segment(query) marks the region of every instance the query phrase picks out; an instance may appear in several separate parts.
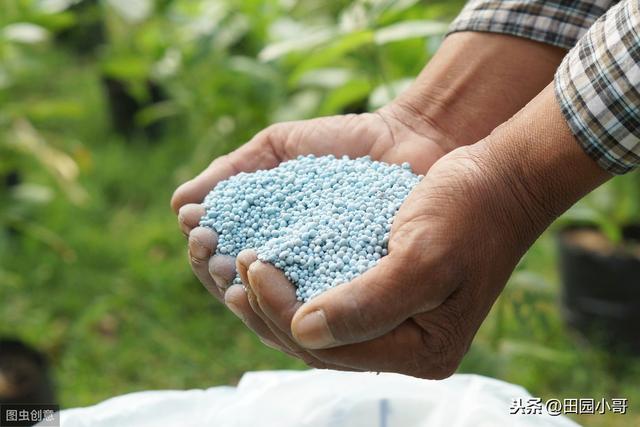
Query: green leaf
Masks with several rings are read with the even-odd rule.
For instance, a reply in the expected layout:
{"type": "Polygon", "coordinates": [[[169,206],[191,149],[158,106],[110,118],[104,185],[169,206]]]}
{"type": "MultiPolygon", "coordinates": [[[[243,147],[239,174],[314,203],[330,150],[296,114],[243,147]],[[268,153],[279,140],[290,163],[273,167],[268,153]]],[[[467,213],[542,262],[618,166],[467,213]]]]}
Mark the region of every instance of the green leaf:
{"type": "Polygon", "coordinates": [[[335,64],[340,59],[344,57],[348,54],[360,48],[373,42],[373,32],[366,30],[345,34],[323,47],[319,49],[314,50],[312,55],[308,55],[295,69],[292,74],[290,80],[293,85],[297,84],[302,75],[311,70],[316,69],[335,64]]]}
{"type": "Polygon", "coordinates": [[[527,341],[523,341],[504,339],[501,343],[499,351],[503,354],[509,355],[530,357],[554,363],[570,364],[573,360],[573,355],[570,353],[527,341]]]}
{"type": "Polygon", "coordinates": [[[371,93],[369,100],[369,109],[374,110],[386,105],[411,85],[415,79],[413,78],[404,78],[376,87],[371,93]]]}
{"type": "Polygon", "coordinates": [[[41,26],[27,22],[18,22],[5,26],[0,34],[6,40],[18,43],[29,44],[35,44],[43,42],[49,38],[49,34],[48,30],[41,26]]]}
{"type": "Polygon", "coordinates": [[[525,270],[514,273],[509,281],[509,289],[518,289],[540,293],[553,294],[554,289],[548,281],[541,275],[536,272],[525,270]]]}
{"type": "Polygon", "coordinates": [[[39,100],[34,100],[24,104],[24,113],[33,120],[46,120],[77,119],[81,118],[86,114],[86,110],[81,103],[74,99],[43,99],[39,100]]]}
{"type": "Polygon", "coordinates": [[[371,90],[371,86],[368,80],[360,79],[362,80],[353,80],[344,86],[335,90],[330,93],[321,106],[319,112],[320,115],[328,115],[340,113],[345,107],[358,101],[366,98],[371,90]]]}
{"type": "Polygon", "coordinates": [[[15,187],[12,192],[13,196],[18,200],[24,201],[29,203],[38,204],[43,204],[53,200],[54,194],[51,188],[43,185],[30,183],[24,183],[15,187]]]}
{"type": "Polygon", "coordinates": [[[121,56],[115,56],[110,58],[103,63],[103,72],[107,75],[111,77],[126,80],[145,80],[149,75],[152,65],[150,61],[142,56],[126,55],[121,56]]]}
{"type": "Polygon", "coordinates": [[[136,123],[141,126],[146,126],[163,119],[177,115],[181,111],[176,104],[170,100],[153,104],[145,108],[137,113],[135,119],[136,123]]]}
{"type": "Polygon", "coordinates": [[[375,31],[374,39],[376,44],[381,45],[392,42],[416,38],[424,38],[443,34],[448,30],[448,25],[440,22],[424,20],[415,20],[413,21],[406,21],[380,28],[375,31]]]}
{"type": "Polygon", "coordinates": [[[413,6],[421,0],[395,0],[393,1],[392,1],[388,9],[388,11],[392,12],[396,12],[403,11],[413,6]]]}
{"type": "Polygon", "coordinates": [[[151,14],[153,10],[153,3],[149,0],[106,0],[107,5],[113,9],[116,13],[128,22],[133,24],[141,22],[148,18],[151,14]]]}
{"type": "Polygon", "coordinates": [[[318,107],[322,99],[322,95],[319,90],[307,89],[298,92],[288,98],[287,102],[278,107],[271,117],[273,122],[277,122],[297,120],[310,118],[317,114],[318,107]]]}
{"type": "Polygon", "coordinates": [[[279,81],[280,75],[274,71],[274,67],[270,64],[266,64],[248,56],[234,56],[229,58],[228,63],[229,69],[235,72],[243,74],[255,79],[265,81],[279,81]]]}
{"type": "Polygon", "coordinates": [[[311,70],[305,73],[299,78],[298,85],[301,86],[312,86],[330,89],[333,89],[344,85],[353,78],[354,73],[350,69],[344,68],[323,68],[321,69],[311,70]]]}
{"type": "Polygon", "coordinates": [[[66,10],[73,5],[77,3],[82,0],[38,0],[35,6],[38,10],[46,14],[58,14],[66,10]]]}
{"type": "Polygon", "coordinates": [[[44,27],[54,33],[67,29],[81,22],[80,18],[71,12],[67,11],[53,14],[42,14],[32,17],[32,21],[33,23],[44,27]]]}
{"type": "Polygon", "coordinates": [[[269,44],[262,49],[258,55],[259,60],[266,62],[275,60],[294,52],[306,51],[329,41],[334,36],[335,31],[331,29],[320,29],[308,34],[303,34],[298,37],[284,40],[269,44]]]}

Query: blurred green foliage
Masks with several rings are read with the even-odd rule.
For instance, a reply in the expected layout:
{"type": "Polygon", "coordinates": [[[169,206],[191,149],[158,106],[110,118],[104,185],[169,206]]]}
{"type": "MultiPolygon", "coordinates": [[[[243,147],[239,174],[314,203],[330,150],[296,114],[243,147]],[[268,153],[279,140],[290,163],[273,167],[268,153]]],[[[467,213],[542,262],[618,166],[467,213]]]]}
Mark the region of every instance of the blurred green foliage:
{"type": "MultiPolygon", "coordinates": [[[[233,316],[213,301],[191,275],[186,260],[186,247],[167,204],[173,188],[202,169],[214,157],[229,151],[271,122],[374,109],[387,102],[411,82],[437,48],[448,23],[464,1],[228,0],[4,0],[0,22],[0,335],[18,335],[46,351],[52,359],[64,407],[90,404],[114,395],[142,389],[203,387],[236,381],[245,370],[299,368],[303,365],[261,345],[233,316]],[[112,111],[118,101],[105,82],[115,79],[132,101],[134,133],[124,135],[116,131],[112,111]],[[159,134],[144,130],[155,124],[161,126],[159,134]]],[[[553,237],[547,234],[530,250],[481,330],[460,370],[493,376],[521,384],[539,397],[629,397],[632,416],[582,417],[585,426],[624,426],[640,423],[638,412],[638,362],[591,347],[566,329],[560,317],[553,237]]],[[[572,210],[565,220],[597,222],[614,238],[619,225],[639,218],[637,177],[629,176],[612,182],[572,210]]]]}
{"type": "Polygon", "coordinates": [[[568,211],[558,222],[557,226],[578,225],[596,226],[612,241],[620,244],[623,238],[622,231],[627,226],[640,224],[640,174],[636,171],[613,179],[590,194],[568,211]]]}

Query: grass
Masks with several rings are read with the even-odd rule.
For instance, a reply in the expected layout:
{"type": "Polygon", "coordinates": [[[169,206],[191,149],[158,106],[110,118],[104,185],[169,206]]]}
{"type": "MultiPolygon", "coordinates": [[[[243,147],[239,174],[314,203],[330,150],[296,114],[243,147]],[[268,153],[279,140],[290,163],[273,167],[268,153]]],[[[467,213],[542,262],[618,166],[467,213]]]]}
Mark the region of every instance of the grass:
{"type": "MultiPolygon", "coordinates": [[[[199,388],[235,383],[245,371],[265,369],[304,369],[302,364],[263,346],[239,321],[211,298],[191,274],[186,260],[186,243],[167,204],[174,187],[203,168],[210,159],[233,148],[267,124],[265,114],[248,109],[251,97],[263,91],[259,83],[235,103],[225,98],[222,107],[206,95],[232,83],[226,80],[206,86],[195,102],[198,108],[211,112],[177,117],[168,123],[162,138],[152,140],[140,135],[127,140],[112,133],[96,62],[59,50],[47,54],[46,67],[34,69],[28,81],[1,94],[0,126],[18,115],[28,118],[54,146],[70,153],[80,168],[79,183],[89,195],[85,203],[73,204],[57,189],[51,203],[25,205],[23,215],[29,221],[17,225],[18,233],[0,233],[0,335],[18,336],[46,352],[52,360],[61,403],[65,407],[89,405],[112,396],[139,390],[199,388]],[[231,118],[217,110],[224,107],[231,118]]],[[[590,346],[565,327],[560,315],[553,235],[550,231],[530,250],[478,334],[459,371],[487,375],[525,386],[533,395],[545,398],[629,398],[629,415],[593,415],[576,418],[586,426],[640,426],[640,365],[637,361],[590,346]]],[[[49,182],[35,162],[25,161],[24,178],[37,182],[49,182]]],[[[207,69],[193,71],[193,76],[206,79],[207,69]]]]}

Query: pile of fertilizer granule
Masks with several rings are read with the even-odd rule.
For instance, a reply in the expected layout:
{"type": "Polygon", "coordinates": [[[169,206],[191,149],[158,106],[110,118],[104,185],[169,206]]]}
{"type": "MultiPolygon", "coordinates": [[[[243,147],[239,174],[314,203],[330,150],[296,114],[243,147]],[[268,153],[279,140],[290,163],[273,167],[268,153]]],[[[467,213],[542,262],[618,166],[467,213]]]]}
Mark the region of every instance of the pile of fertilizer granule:
{"type": "MultiPolygon", "coordinates": [[[[393,165],[371,160],[369,156],[355,159],[308,155],[284,162],[274,169],[239,174],[217,184],[204,200],[205,212],[199,225],[214,229],[219,237],[216,253],[235,256],[244,249],[252,248],[256,250],[259,259],[272,264],[283,271],[285,275],[297,288],[297,298],[305,301],[336,285],[348,282],[372,267],[386,254],[393,217],[409,193],[423,177],[413,174],[409,164],[393,165]]],[[[237,276],[233,283],[241,283],[237,276]]]]}

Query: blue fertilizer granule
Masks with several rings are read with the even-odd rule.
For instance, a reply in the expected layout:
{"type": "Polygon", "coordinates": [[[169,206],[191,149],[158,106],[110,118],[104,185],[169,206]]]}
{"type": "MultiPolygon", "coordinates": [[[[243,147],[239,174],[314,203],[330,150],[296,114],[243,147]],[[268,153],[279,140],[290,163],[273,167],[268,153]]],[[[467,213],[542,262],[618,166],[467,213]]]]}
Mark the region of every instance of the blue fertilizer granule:
{"type": "MultiPolygon", "coordinates": [[[[244,249],[252,248],[256,250],[259,260],[270,263],[279,268],[296,287],[298,300],[306,301],[332,287],[349,281],[371,268],[386,254],[393,217],[409,193],[423,177],[413,174],[408,162],[399,166],[371,160],[369,156],[355,159],[308,155],[284,162],[274,169],[239,174],[219,183],[204,199],[205,215],[201,218],[200,225],[214,229],[219,236],[216,254],[235,256],[244,249]]],[[[241,284],[237,276],[233,283],[241,284]]]]}

